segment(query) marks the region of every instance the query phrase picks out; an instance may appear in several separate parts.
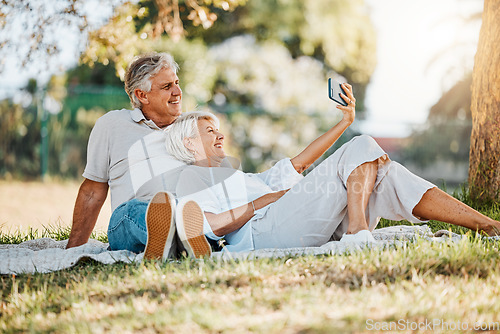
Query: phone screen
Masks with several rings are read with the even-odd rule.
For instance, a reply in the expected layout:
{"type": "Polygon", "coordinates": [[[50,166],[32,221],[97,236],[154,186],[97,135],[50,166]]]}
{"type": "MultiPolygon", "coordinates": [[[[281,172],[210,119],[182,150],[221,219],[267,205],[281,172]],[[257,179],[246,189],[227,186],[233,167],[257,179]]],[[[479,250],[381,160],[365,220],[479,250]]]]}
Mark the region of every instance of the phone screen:
{"type": "Polygon", "coordinates": [[[340,95],[342,92],[345,96],[346,95],[344,91],[339,82],[329,77],[328,82],[329,94],[329,98],[341,105],[346,106],[348,105],[342,98],[340,95]]]}

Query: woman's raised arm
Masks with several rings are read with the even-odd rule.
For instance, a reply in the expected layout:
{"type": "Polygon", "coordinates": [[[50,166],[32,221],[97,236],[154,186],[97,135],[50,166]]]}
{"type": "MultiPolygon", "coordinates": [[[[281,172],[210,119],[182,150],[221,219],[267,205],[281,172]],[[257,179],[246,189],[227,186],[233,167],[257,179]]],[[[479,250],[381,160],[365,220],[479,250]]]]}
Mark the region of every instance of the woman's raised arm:
{"type": "Polygon", "coordinates": [[[343,117],[341,121],[315,140],[310,144],[300,153],[290,161],[299,174],[304,171],[330,148],[338,139],[342,134],[353,122],[355,118],[355,105],[356,99],[354,98],[351,85],[344,83],[342,86],[347,95],[341,94],[342,98],[349,104],[346,106],[339,105],[336,107],[343,112],[343,117]]]}

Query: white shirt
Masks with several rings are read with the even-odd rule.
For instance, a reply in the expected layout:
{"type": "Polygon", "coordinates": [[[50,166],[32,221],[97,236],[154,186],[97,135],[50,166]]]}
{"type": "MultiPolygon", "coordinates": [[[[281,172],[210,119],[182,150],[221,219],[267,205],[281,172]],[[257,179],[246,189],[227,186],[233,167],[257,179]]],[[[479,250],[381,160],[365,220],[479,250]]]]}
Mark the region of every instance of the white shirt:
{"type": "MultiPolygon", "coordinates": [[[[289,189],[303,178],[295,169],[288,158],[279,161],[270,169],[262,173],[253,174],[230,168],[220,167],[210,167],[188,166],[181,173],[176,189],[176,193],[180,197],[196,201],[203,211],[212,213],[219,214],[249,203],[268,193],[289,189]]],[[[224,236],[227,242],[227,251],[245,251],[254,249],[251,224],[253,220],[263,217],[271,204],[256,211],[253,218],[239,229],[224,236]]],[[[222,238],[216,236],[205,218],[204,227],[204,232],[207,237],[216,240],[222,238]]]]}
{"type": "Polygon", "coordinates": [[[149,200],[159,191],[168,191],[174,194],[179,174],[186,165],[169,155],[165,147],[165,133],[152,120],[146,120],[140,109],[129,110],[123,109],[108,112],[97,120],[89,139],[87,153],[87,163],[82,177],[98,182],[105,182],[109,184],[111,196],[111,206],[113,211],[121,204],[134,198],[149,200]]]}

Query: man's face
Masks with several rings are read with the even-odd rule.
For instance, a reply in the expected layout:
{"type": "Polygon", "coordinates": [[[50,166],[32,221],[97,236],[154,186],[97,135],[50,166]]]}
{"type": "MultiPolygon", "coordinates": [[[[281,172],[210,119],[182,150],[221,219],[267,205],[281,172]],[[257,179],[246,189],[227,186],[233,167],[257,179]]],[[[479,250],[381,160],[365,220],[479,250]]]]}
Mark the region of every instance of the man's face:
{"type": "Polygon", "coordinates": [[[142,110],[145,116],[149,119],[153,120],[159,127],[163,127],[172,123],[182,112],[181,104],[182,92],[179,85],[179,79],[173,70],[169,68],[163,68],[158,74],[151,78],[151,90],[145,93],[146,98],[145,101],[140,101],[143,103],[142,110]]]}

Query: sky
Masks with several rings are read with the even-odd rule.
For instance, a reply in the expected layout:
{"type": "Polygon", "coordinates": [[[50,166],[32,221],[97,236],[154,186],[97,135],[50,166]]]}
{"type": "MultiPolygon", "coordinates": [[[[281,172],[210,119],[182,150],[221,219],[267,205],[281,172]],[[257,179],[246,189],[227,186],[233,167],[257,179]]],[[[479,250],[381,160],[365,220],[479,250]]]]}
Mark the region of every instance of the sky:
{"type": "MultiPolygon", "coordinates": [[[[367,99],[365,103],[367,107],[366,120],[359,122],[359,130],[372,136],[393,137],[401,137],[409,135],[411,128],[424,123],[430,108],[451,85],[472,69],[474,56],[480,29],[480,19],[468,24],[464,22],[464,17],[482,10],[483,0],[365,0],[377,33],[377,65],[367,91],[367,99]]],[[[15,66],[8,64],[0,77],[0,96],[5,91],[24,84],[27,79],[19,74],[15,66]]],[[[61,62],[56,65],[63,70],[75,65],[79,51],[76,44],[63,49],[63,59],[70,59],[67,63],[61,62]]],[[[70,31],[65,31],[66,37],[70,41],[70,31]]],[[[104,17],[110,13],[100,12],[104,17]]],[[[89,0],[89,5],[94,2],[98,0],[89,0]]],[[[96,16],[97,21],[103,18],[96,16]]]]}
{"type": "Polygon", "coordinates": [[[473,13],[482,12],[483,0],[366,0],[369,6],[372,20],[377,32],[377,65],[367,91],[367,120],[360,125],[361,132],[376,136],[391,136],[402,137],[408,135],[412,127],[425,123],[430,107],[438,101],[441,95],[466,73],[472,70],[481,22],[477,20],[468,24],[463,19],[473,13]]]}

